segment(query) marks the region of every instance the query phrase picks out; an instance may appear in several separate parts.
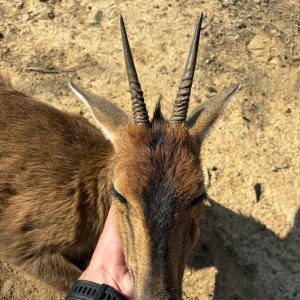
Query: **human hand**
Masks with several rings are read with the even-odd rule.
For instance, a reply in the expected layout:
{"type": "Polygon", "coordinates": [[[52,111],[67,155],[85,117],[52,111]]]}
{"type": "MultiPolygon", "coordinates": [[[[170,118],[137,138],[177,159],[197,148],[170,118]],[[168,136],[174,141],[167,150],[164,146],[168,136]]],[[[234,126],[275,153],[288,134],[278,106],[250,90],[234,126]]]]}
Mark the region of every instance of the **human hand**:
{"type": "Polygon", "coordinates": [[[106,284],[113,288],[127,298],[133,298],[133,282],[126,265],[123,252],[121,247],[121,243],[116,224],[117,224],[116,208],[112,204],[111,206],[104,227],[88,267],[82,274],[80,277],[81,280],[87,280],[101,284],[106,284]]]}

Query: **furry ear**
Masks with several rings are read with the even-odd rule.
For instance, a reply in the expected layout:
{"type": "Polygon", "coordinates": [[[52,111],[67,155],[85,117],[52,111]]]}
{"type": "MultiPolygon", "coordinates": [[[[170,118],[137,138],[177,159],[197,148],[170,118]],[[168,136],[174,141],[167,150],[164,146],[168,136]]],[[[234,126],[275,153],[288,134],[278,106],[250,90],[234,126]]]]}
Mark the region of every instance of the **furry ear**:
{"type": "Polygon", "coordinates": [[[108,139],[113,143],[116,137],[120,132],[129,122],[128,116],[119,108],[110,102],[105,99],[101,97],[85,91],[73,83],[69,83],[70,89],[74,92],[76,96],[80,98],[91,110],[104,135],[108,139]]]}
{"type": "Polygon", "coordinates": [[[190,129],[190,133],[200,147],[202,139],[219,116],[220,116],[228,101],[234,94],[237,90],[240,84],[235,84],[224,92],[213,97],[203,103],[196,108],[190,115],[187,121],[187,125],[190,129]]]}

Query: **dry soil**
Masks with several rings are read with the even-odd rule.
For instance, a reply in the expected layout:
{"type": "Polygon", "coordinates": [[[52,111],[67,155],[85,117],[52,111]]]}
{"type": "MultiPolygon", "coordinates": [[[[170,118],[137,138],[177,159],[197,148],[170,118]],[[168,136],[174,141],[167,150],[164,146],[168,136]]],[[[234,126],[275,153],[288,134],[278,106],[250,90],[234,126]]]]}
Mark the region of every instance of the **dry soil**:
{"type": "MultiPolygon", "coordinates": [[[[184,276],[184,299],[300,299],[300,107],[299,103],[300,73],[300,0],[199,0],[155,1],[85,0],[64,1],[56,0],[0,0],[0,69],[3,74],[10,77],[15,87],[60,109],[90,116],[83,106],[68,89],[67,82],[72,79],[83,87],[103,96],[117,104],[130,114],[130,99],[124,65],[118,18],[120,14],[124,16],[136,64],[148,107],[151,112],[158,98],[162,98],[165,115],[170,113],[187,56],[197,16],[201,12],[205,12],[199,57],[191,99],[191,108],[236,82],[241,82],[241,88],[207,138],[202,149],[202,157],[210,199],[206,204],[204,217],[201,223],[201,239],[191,256],[184,276]],[[43,73],[37,68],[42,68],[53,73],[43,73]]],[[[64,299],[62,295],[18,270],[7,262],[0,260],[0,299],[64,299]]]]}

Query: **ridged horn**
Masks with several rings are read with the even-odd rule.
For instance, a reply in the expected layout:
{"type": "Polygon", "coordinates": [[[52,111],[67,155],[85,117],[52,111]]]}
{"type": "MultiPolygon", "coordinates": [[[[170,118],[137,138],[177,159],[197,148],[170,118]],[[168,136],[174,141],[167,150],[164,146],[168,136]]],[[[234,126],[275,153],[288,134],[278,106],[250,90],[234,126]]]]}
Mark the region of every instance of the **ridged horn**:
{"type": "Polygon", "coordinates": [[[189,54],[189,56],[186,64],[184,73],[181,81],[177,95],[173,109],[172,116],[170,122],[175,125],[179,125],[186,122],[187,113],[188,109],[191,90],[197,58],[198,48],[200,37],[201,26],[203,17],[203,13],[198,17],[198,20],[195,31],[193,40],[189,54]]]}
{"type": "Polygon", "coordinates": [[[149,118],[146,106],[144,101],[143,92],[140,85],[135,67],[133,60],[131,51],[126,31],[124,21],[122,16],[120,16],[120,25],[123,45],[124,55],[128,78],[131,96],[134,121],[134,123],[144,126],[150,126],[149,118]]]}

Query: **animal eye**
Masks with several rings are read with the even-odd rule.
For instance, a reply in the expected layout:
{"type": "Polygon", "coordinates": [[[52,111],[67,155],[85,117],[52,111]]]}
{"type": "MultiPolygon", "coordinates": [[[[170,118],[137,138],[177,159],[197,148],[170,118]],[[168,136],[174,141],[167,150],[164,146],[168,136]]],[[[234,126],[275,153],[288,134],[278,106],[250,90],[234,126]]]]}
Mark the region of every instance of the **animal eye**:
{"type": "Polygon", "coordinates": [[[114,196],[123,204],[126,204],[127,206],[127,201],[125,197],[122,195],[113,187],[112,189],[113,191],[114,196]]]}
{"type": "Polygon", "coordinates": [[[207,200],[207,194],[208,193],[204,192],[199,196],[197,197],[192,201],[190,205],[191,207],[196,205],[205,200],[206,198],[207,200]]]}

